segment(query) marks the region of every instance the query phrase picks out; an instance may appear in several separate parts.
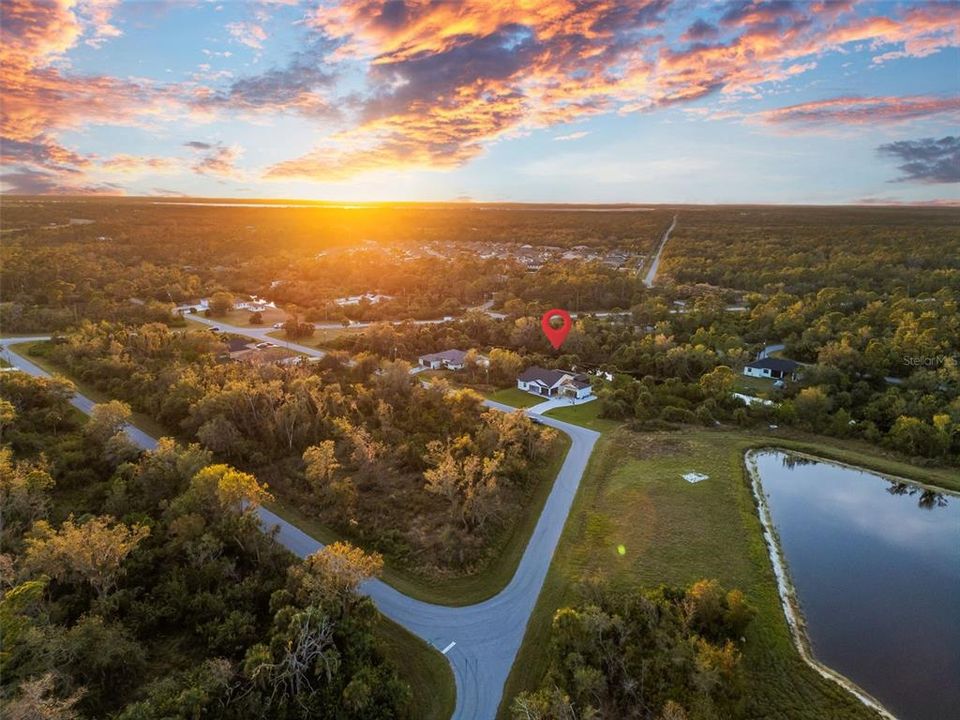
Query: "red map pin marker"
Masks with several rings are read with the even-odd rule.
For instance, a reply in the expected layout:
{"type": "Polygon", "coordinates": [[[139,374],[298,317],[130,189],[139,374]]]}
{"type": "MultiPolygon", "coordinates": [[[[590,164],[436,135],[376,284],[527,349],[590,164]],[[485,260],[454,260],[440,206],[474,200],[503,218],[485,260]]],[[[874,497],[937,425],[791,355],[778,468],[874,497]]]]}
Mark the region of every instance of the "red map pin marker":
{"type": "Polygon", "coordinates": [[[541,325],[543,331],[554,348],[558,350],[565,340],[572,326],[571,318],[568,312],[564,310],[555,308],[548,311],[541,317],[541,325]],[[550,320],[555,317],[560,317],[563,321],[563,325],[558,328],[552,326],[550,320]]]}

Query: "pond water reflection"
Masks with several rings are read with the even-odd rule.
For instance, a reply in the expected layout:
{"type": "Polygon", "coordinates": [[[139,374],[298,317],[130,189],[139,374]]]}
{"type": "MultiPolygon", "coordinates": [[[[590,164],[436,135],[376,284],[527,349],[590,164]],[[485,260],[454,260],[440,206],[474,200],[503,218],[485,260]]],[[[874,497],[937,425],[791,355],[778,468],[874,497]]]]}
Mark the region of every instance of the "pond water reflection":
{"type": "Polygon", "coordinates": [[[809,459],[779,451],[761,451],[754,456],[767,502],[806,623],[813,654],[819,661],[852,679],[902,720],[940,720],[960,716],[960,498],[906,483],[896,482],[870,472],[809,459]]]}

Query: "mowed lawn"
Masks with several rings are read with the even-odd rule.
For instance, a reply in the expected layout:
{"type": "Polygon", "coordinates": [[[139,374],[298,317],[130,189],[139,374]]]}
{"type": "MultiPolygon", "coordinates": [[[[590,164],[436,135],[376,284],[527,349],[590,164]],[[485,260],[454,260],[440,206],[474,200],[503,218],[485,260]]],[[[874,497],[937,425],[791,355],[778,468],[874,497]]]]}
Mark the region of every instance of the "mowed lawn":
{"type": "MultiPolygon", "coordinates": [[[[316,328],[313,335],[309,337],[297,339],[292,341],[309,347],[328,347],[336,340],[346,335],[359,335],[364,333],[367,328],[349,327],[339,327],[335,328],[316,328]]],[[[284,330],[276,330],[268,333],[269,337],[274,338],[282,342],[288,341],[284,330]]]]}
{"type": "MultiPolygon", "coordinates": [[[[217,318],[210,318],[227,324],[239,327],[247,327],[251,326],[250,320],[254,313],[247,310],[235,310],[230,311],[224,316],[217,318]]],[[[252,327],[269,327],[278,322],[285,322],[289,317],[286,312],[278,308],[266,308],[262,313],[262,323],[252,327]]]]}
{"type": "Polygon", "coordinates": [[[487,395],[488,399],[518,408],[527,408],[541,403],[549,399],[530,394],[515,387],[511,387],[495,391],[487,395]]]}
{"type": "Polygon", "coordinates": [[[560,407],[546,412],[545,416],[573,424],[578,425],[600,432],[608,432],[620,426],[620,421],[598,417],[602,404],[598,399],[588,403],[577,405],[560,407]]]}
{"type": "Polygon", "coordinates": [[[452,670],[446,658],[436,649],[385,617],[381,616],[375,632],[384,655],[397,669],[401,678],[410,686],[412,694],[409,717],[418,720],[449,720],[455,707],[456,689],[452,670]]]}
{"type": "Polygon", "coordinates": [[[743,464],[743,453],[748,447],[771,443],[816,449],[805,443],[771,441],[736,431],[688,430],[640,433],[621,428],[607,433],[598,443],[583,480],[505,692],[500,717],[509,717],[509,704],[520,690],[537,688],[545,672],[551,619],[556,609],[579,601],[577,586],[584,578],[604,578],[615,588],[627,590],[664,584],[686,585],[700,578],[716,578],[728,588],[741,588],[759,612],[747,633],[744,649],[746,717],[809,720],[877,717],[839,687],[825,680],[802,662],[794,647],[784,616],[743,464]],[[710,479],[697,484],[687,483],[681,475],[693,471],[708,474],[710,479]]]}

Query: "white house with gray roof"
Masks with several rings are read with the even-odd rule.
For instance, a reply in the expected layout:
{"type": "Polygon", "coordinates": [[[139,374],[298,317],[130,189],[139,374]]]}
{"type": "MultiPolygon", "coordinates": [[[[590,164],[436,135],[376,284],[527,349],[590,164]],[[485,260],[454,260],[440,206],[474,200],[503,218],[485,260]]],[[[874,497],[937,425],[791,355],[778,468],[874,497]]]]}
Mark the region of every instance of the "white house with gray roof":
{"type": "Polygon", "coordinates": [[[523,372],[517,379],[517,388],[532,394],[550,398],[555,397],[569,397],[577,399],[588,398],[592,393],[592,386],[588,376],[570,371],[546,369],[538,366],[532,366],[523,372]]]}
{"type": "Polygon", "coordinates": [[[453,349],[435,353],[419,356],[419,365],[424,368],[431,369],[438,369],[459,370],[463,368],[465,364],[466,352],[461,350],[453,349]]]}

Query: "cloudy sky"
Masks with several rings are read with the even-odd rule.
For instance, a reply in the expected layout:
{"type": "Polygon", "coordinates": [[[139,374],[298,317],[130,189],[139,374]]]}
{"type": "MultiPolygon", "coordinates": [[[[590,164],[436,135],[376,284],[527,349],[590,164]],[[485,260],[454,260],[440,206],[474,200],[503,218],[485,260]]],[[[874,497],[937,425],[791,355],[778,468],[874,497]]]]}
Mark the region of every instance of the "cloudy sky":
{"type": "Polygon", "coordinates": [[[5,192],[272,197],[344,200],[493,200],[575,202],[783,202],[800,203],[957,201],[960,193],[960,4],[842,0],[734,0],[714,3],[661,0],[418,0],[233,1],[2,0],[2,179],[5,192]]]}

